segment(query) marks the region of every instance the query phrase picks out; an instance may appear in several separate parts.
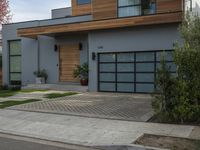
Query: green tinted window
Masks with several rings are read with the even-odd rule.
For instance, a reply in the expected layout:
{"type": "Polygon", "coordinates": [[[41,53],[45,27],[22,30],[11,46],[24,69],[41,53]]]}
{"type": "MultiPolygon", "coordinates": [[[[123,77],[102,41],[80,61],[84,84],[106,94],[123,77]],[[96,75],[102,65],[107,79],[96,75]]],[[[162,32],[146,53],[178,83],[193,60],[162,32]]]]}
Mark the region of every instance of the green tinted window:
{"type": "Polygon", "coordinates": [[[10,73],[10,84],[12,85],[16,85],[21,84],[21,41],[19,40],[15,41],[9,41],[9,59],[10,69],[9,67],[10,73]]]}
{"type": "Polygon", "coordinates": [[[21,55],[21,42],[19,41],[10,41],[10,55],[21,55]]]}
{"type": "Polygon", "coordinates": [[[10,57],[10,72],[21,72],[21,56],[16,56],[14,57],[10,57]]]}

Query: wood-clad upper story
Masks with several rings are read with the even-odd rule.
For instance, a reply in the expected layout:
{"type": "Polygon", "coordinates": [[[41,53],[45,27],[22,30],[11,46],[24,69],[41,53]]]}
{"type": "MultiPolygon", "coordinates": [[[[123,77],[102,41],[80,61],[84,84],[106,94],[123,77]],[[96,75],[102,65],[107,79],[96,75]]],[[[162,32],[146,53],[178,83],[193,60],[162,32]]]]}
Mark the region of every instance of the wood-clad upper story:
{"type": "MultiPolygon", "coordinates": [[[[72,0],[72,15],[75,16],[81,15],[92,14],[94,20],[107,19],[113,18],[117,18],[119,13],[118,6],[120,7],[120,3],[123,1],[125,2],[126,0],[82,0],[83,2],[87,2],[84,4],[78,4],[78,1],[82,1],[81,0],[72,0]]],[[[156,5],[156,14],[159,13],[166,13],[178,11],[182,11],[183,7],[183,0],[133,0],[131,1],[134,3],[128,2],[132,6],[136,5],[135,6],[137,7],[140,3],[144,3],[144,1],[146,1],[148,3],[155,3],[156,5]]],[[[124,8],[129,6],[128,5],[128,4],[123,4],[124,8]]],[[[141,6],[144,7],[146,6],[141,6]]]]}
{"type": "Polygon", "coordinates": [[[76,16],[83,15],[91,14],[92,10],[92,6],[91,3],[79,4],[78,5],[78,0],[72,0],[71,4],[72,6],[72,16],[76,16]]]}
{"type": "Polygon", "coordinates": [[[92,11],[93,19],[95,20],[106,19],[117,18],[117,1],[115,0],[93,0],[92,3],[92,11]]]}
{"type": "Polygon", "coordinates": [[[29,37],[34,38],[38,35],[44,35],[62,33],[72,32],[87,31],[103,29],[108,29],[134,26],[145,25],[161,24],[170,23],[177,23],[182,21],[182,14],[184,6],[184,0],[72,0],[72,16],[92,15],[92,20],[90,21],[72,23],[60,24],[56,25],[42,26],[27,28],[18,29],[18,35],[24,37],[29,37]]]}

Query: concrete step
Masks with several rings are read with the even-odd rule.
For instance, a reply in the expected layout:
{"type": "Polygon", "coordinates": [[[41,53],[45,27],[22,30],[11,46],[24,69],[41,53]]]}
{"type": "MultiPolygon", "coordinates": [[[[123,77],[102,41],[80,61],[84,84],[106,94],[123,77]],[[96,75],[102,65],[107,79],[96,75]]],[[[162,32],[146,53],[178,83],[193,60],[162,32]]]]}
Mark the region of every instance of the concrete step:
{"type": "Polygon", "coordinates": [[[88,91],[88,87],[87,86],[83,86],[76,84],[30,84],[26,86],[21,87],[23,88],[21,89],[31,89],[46,90],[51,90],[66,91],[73,91],[82,92],[86,92],[88,91]]]}

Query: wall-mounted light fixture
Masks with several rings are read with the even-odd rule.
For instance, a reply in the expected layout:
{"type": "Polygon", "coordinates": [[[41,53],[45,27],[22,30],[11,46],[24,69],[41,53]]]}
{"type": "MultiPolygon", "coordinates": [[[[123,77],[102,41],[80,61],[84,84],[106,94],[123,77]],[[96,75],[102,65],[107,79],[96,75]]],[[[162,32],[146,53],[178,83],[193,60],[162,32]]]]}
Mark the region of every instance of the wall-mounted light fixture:
{"type": "Polygon", "coordinates": [[[92,52],[92,60],[96,60],[96,53],[94,52],[92,52]]]}
{"type": "Polygon", "coordinates": [[[54,51],[57,52],[59,48],[59,46],[55,44],[54,47],[54,51]]]}
{"type": "Polygon", "coordinates": [[[83,44],[81,43],[79,43],[79,49],[80,51],[83,50],[83,44]]]}

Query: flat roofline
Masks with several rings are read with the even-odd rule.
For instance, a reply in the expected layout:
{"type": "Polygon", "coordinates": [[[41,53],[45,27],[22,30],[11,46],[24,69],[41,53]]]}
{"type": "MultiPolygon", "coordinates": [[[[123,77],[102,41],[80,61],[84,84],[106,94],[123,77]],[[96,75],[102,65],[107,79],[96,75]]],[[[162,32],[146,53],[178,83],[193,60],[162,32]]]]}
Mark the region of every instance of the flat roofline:
{"type": "Polygon", "coordinates": [[[155,15],[151,15],[143,16],[121,18],[109,19],[99,20],[95,21],[93,20],[89,21],[77,22],[72,23],[60,24],[44,26],[31,27],[23,28],[18,28],[17,32],[18,36],[23,37],[28,37],[33,38],[38,35],[44,35],[60,33],[64,33],[88,31],[95,30],[110,29],[126,27],[140,26],[145,25],[163,24],[174,23],[182,22],[182,11],[175,11],[177,12],[167,13],[160,13],[155,15]]]}
{"type": "Polygon", "coordinates": [[[3,24],[1,25],[3,26],[15,24],[27,23],[34,22],[48,21],[55,20],[63,19],[72,18],[76,18],[77,17],[88,16],[92,14],[85,14],[83,15],[71,16],[67,16],[58,18],[54,18],[46,19],[36,20],[24,21],[11,23],[3,24]]]}
{"type": "Polygon", "coordinates": [[[64,9],[68,9],[73,7],[63,7],[61,8],[51,9],[51,11],[55,10],[64,9]]]}

